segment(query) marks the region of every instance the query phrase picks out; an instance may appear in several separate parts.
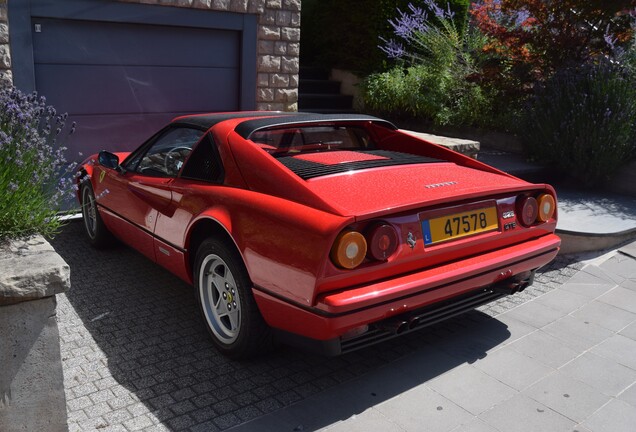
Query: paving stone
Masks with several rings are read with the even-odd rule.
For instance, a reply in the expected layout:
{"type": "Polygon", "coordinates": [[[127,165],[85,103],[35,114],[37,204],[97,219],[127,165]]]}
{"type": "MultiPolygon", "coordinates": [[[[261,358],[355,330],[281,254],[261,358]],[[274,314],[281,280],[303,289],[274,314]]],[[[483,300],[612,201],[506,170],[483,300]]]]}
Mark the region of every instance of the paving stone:
{"type": "Polygon", "coordinates": [[[478,418],[473,418],[472,420],[452,430],[452,432],[500,432],[490,425],[486,424],[485,422],[478,418]]]}
{"type": "Polygon", "coordinates": [[[506,337],[498,343],[499,347],[510,344],[538,330],[534,327],[505,314],[496,317],[496,320],[505,326],[506,337]]]}
{"type": "Polygon", "coordinates": [[[581,295],[585,296],[591,299],[594,299],[604,294],[616,286],[613,284],[609,284],[601,283],[597,284],[591,283],[578,283],[568,282],[559,287],[560,289],[571,292],[581,295]]]}
{"type": "Polygon", "coordinates": [[[629,279],[627,279],[620,284],[619,286],[624,287],[622,288],[628,289],[632,291],[636,291],[636,276],[633,277],[629,279]]]}
{"type": "Polygon", "coordinates": [[[636,340],[636,322],[635,322],[626,327],[619,332],[620,334],[629,338],[633,340],[636,340]]]}
{"type": "Polygon", "coordinates": [[[583,382],[599,390],[609,396],[616,396],[622,392],[636,381],[636,371],[627,367],[621,365],[611,360],[601,357],[590,352],[586,352],[558,370],[563,374],[583,382]]]}
{"type": "Polygon", "coordinates": [[[424,385],[420,385],[376,406],[375,409],[403,429],[408,431],[417,429],[426,424],[426,430],[432,432],[448,431],[470,420],[472,415],[448,399],[424,385]]]}
{"type": "Polygon", "coordinates": [[[636,292],[619,286],[600,297],[597,299],[600,301],[628,311],[636,314],[636,292]]]}
{"type": "Polygon", "coordinates": [[[477,415],[498,404],[512,397],[516,394],[515,390],[470,365],[462,365],[443,375],[428,382],[427,385],[468,412],[477,415]]]}
{"type": "Polygon", "coordinates": [[[608,278],[606,274],[605,274],[596,267],[592,265],[588,265],[583,269],[572,277],[568,282],[568,284],[574,284],[601,285],[611,287],[618,285],[614,281],[608,278]]]}
{"type": "Polygon", "coordinates": [[[479,418],[499,431],[530,432],[546,431],[553,432],[572,432],[576,423],[570,419],[552,410],[546,406],[522,394],[517,394],[516,396],[499,404],[492,409],[480,415],[479,418]]]}
{"type": "Polygon", "coordinates": [[[122,424],[123,422],[132,418],[132,416],[129,411],[124,408],[116,410],[115,411],[111,410],[103,415],[104,420],[111,425],[118,424],[122,424]]]}
{"type": "Polygon", "coordinates": [[[576,350],[583,351],[597,344],[610,336],[614,332],[596,325],[571,316],[565,316],[559,320],[543,328],[543,331],[559,339],[565,344],[576,350]]]}
{"type": "MultiPolygon", "coordinates": [[[[354,415],[345,422],[338,422],[318,430],[325,432],[359,432],[382,431],[406,432],[403,428],[389,419],[377,410],[375,409],[370,409],[354,415]]],[[[298,426],[292,430],[304,430],[298,426]]]]}
{"type": "Polygon", "coordinates": [[[606,358],[611,359],[636,371],[636,341],[621,335],[614,335],[601,343],[592,349],[592,352],[606,358]]]}
{"type": "Polygon", "coordinates": [[[507,346],[490,354],[485,358],[475,363],[474,366],[494,378],[515,389],[520,391],[540,380],[554,371],[554,369],[542,363],[512,349],[507,346]]]}
{"type": "Polygon", "coordinates": [[[563,313],[537,301],[530,301],[505,313],[501,316],[509,316],[517,320],[537,328],[540,328],[562,317],[563,313]]]}
{"type": "Polygon", "coordinates": [[[629,404],[634,408],[636,408],[636,384],[633,384],[617,397],[618,398],[629,404]]]}
{"type": "Polygon", "coordinates": [[[214,420],[214,422],[221,430],[231,428],[229,427],[235,426],[241,423],[241,420],[235,415],[230,413],[230,414],[221,415],[214,420]]]}
{"type": "Polygon", "coordinates": [[[103,402],[115,399],[115,395],[113,393],[110,389],[105,389],[107,390],[101,390],[96,392],[89,395],[90,399],[95,403],[103,402]]]}
{"type": "Polygon", "coordinates": [[[143,432],[171,432],[171,430],[168,426],[161,424],[155,424],[153,425],[143,429],[143,432]]]}
{"type": "Polygon", "coordinates": [[[89,418],[93,418],[100,417],[107,413],[111,412],[111,407],[105,402],[98,402],[100,403],[95,403],[88,407],[84,408],[84,412],[86,413],[89,418]]]}
{"type": "Polygon", "coordinates": [[[93,404],[92,400],[87,396],[83,396],[78,398],[67,400],[67,409],[70,411],[75,411],[80,410],[89,406],[93,404]]]}
{"type": "Polygon", "coordinates": [[[579,351],[574,350],[566,345],[559,339],[540,330],[528,335],[520,339],[509,345],[509,348],[535,359],[555,369],[570,361],[579,355],[579,351]]]}
{"type": "Polygon", "coordinates": [[[555,411],[573,420],[577,423],[584,421],[589,415],[601,407],[611,399],[609,396],[603,395],[590,386],[567,376],[559,372],[555,372],[522,392],[524,394],[545,405],[555,411]]]}
{"type": "Polygon", "coordinates": [[[621,254],[620,253],[614,255],[598,266],[602,269],[602,270],[609,274],[625,279],[636,275],[636,259],[627,255],[621,254]]]}
{"type": "Polygon", "coordinates": [[[177,415],[185,414],[186,413],[192,411],[196,408],[194,404],[190,401],[186,400],[170,405],[170,409],[177,415]]]}
{"type": "Polygon", "coordinates": [[[631,323],[636,321],[636,314],[627,311],[608,304],[601,301],[592,301],[573,313],[572,316],[595,324],[613,331],[618,331],[624,328],[631,323]]]}
{"type": "Polygon", "coordinates": [[[135,431],[140,430],[153,425],[153,421],[146,415],[141,415],[143,416],[138,416],[128,420],[124,421],[124,426],[130,431],[135,431]]]}
{"type": "Polygon", "coordinates": [[[623,401],[615,399],[591,415],[589,419],[583,422],[583,426],[588,428],[592,431],[597,432],[633,432],[636,421],[636,410],[630,405],[623,401]]]}
{"type": "Polygon", "coordinates": [[[555,289],[535,299],[534,302],[542,304],[566,314],[570,313],[578,309],[582,306],[589,302],[589,298],[583,295],[568,291],[567,290],[555,289]]]}
{"type": "Polygon", "coordinates": [[[190,428],[190,432],[217,432],[221,430],[211,421],[208,421],[194,426],[190,428]]]}

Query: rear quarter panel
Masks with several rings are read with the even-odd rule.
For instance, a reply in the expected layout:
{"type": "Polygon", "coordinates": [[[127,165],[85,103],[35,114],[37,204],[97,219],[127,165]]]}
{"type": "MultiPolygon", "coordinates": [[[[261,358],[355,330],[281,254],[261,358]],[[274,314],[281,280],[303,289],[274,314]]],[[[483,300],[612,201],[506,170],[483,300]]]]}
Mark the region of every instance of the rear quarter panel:
{"type": "Polygon", "coordinates": [[[333,240],[339,231],[351,220],[279,198],[243,189],[211,185],[196,182],[180,180],[174,183],[174,198],[176,209],[170,223],[166,222],[157,227],[157,235],[171,243],[186,248],[189,262],[192,254],[197,253],[189,247],[195,242],[191,235],[197,223],[207,219],[215,222],[222,226],[232,238],[243,259],[251,279],[256,287],[303,305],[311,305],[316,297],[315,288],[318,279],[323,272],[333,240]],[[183,226],[189,227],[184,232],[183,226]]]}

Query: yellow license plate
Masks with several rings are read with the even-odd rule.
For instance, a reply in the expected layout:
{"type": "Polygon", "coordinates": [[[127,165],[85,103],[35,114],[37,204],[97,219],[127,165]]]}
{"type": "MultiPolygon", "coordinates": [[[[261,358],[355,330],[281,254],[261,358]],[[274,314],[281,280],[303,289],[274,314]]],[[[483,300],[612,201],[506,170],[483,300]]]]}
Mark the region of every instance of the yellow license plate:
{"type": "Polygon", "coordinates": [[[440,242],[498,229],[498,219],[496,207],[489,207],[453,214],[422,221],[422,227],[425,245],[428,245],[440,242]]]}

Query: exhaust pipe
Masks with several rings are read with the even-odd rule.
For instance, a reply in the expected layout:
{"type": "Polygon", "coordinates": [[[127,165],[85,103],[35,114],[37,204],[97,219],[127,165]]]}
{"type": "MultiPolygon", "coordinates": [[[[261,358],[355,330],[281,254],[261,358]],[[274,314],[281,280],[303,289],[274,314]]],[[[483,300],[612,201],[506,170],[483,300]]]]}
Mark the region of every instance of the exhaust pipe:
{"type": "Polygon", "coordinates": [[[386,321],[379,324],[379,327],[386,331],[390,332],[390,333],[399,335],[405,331],[409,328],[409,323],[405,321],[394,320],[396,321],[386,321]]]}
{"type": "Polygon", "coordinates": [[[511,295],[516,293],[521,292],[531,285],[533,281],[533,276],[528,278],[513,278],[501,281],[496,283],[492,286],[492,290],[499,293],[507,294],[511,295]]]}
{"type": "Polygon", "coordinates": [[[409,321],[409,329],[413,329],[418,326],[420,322],[420,318],[418,317],[412,317],[409,321]]]}

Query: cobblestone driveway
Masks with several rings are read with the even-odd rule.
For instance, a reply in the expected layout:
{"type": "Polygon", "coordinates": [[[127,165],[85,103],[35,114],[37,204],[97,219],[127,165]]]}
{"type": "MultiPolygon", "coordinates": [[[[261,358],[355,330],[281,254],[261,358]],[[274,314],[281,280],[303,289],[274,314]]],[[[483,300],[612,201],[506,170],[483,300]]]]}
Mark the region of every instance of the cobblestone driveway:
{"type": "MultiPolygon", "coordinates": [[[[537,275],[534,286],[519,295],[508,297],[463,316],[415,333],[372,347],[336,358],[325,358],[283,347],[275,352],[250,361],[240,362],[228,360],[217,353],[209,340],[199,315],[192,288],[129,248],[118,246],[106,251],[96,251],[89,246],[83,235],[81,222],[71,222],[51,244],[71,267],[71,289],[66,295],[58,296],[58,316],[70,431],[194,430],[220,431],[276,410],[434,344],[441,345],[445,337],[474,325],[550,290],[570,277],[581,265],[572,259],[560,258],[537,275]]],[[[469,350],[457,359],[462,362],[477,354],[469,350]]]]}

